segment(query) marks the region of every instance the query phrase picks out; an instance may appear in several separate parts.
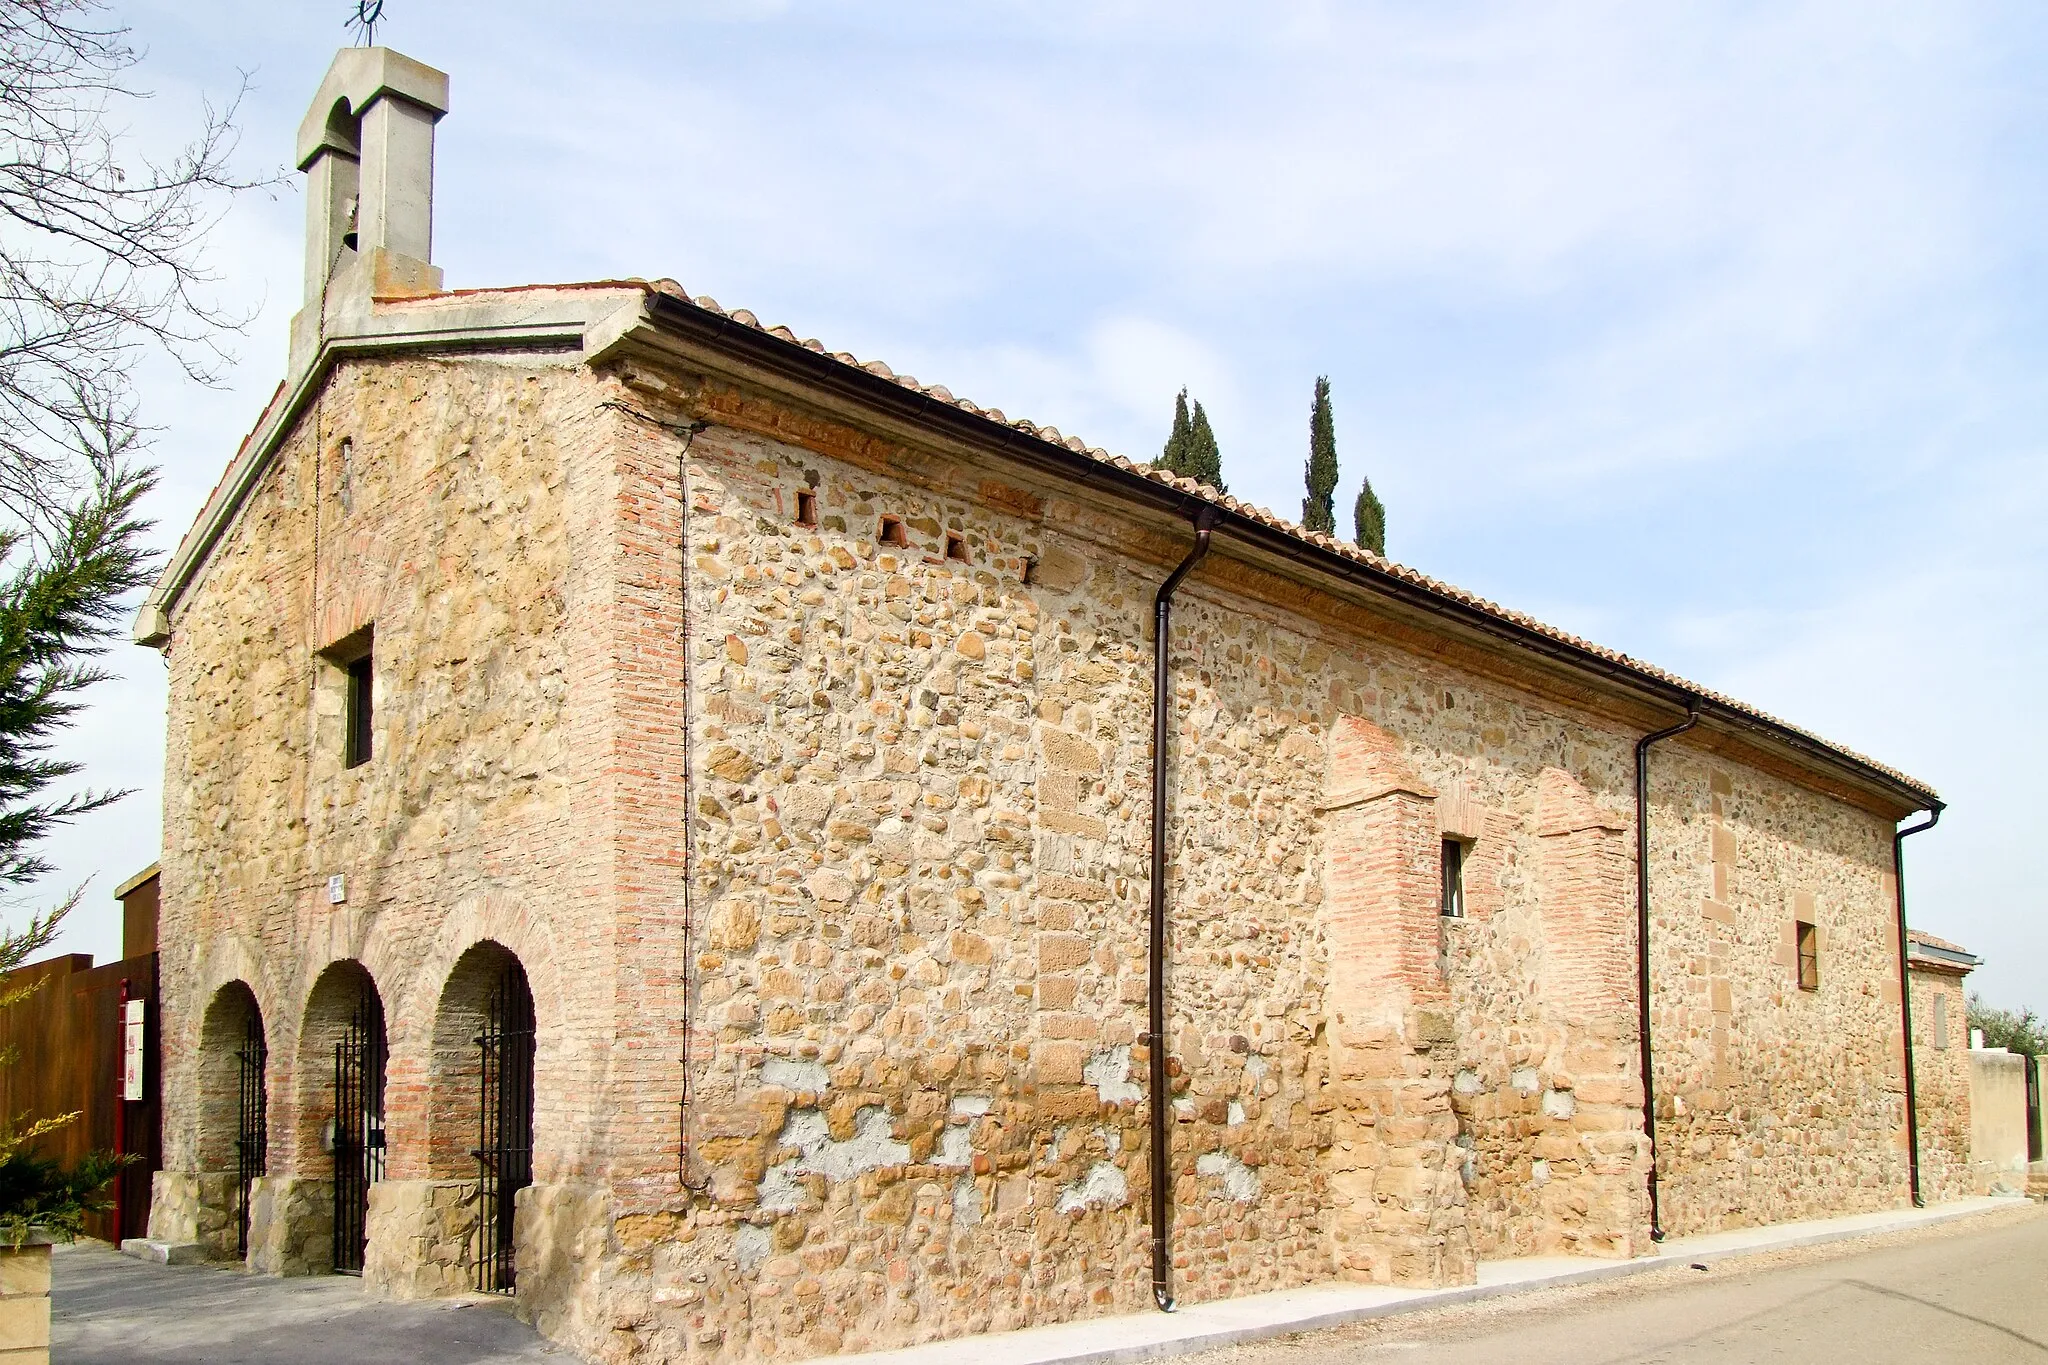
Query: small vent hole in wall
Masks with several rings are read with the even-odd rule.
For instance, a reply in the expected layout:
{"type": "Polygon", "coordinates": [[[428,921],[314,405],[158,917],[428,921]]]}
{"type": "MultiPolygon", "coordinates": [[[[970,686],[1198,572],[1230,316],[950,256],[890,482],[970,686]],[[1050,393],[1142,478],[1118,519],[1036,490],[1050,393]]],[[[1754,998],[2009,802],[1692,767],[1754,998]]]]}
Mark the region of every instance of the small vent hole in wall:
{"type": "Polygon", "coordinates": [[[817,522],[816,495],[808,491],[798,491],[796,495],[796,524],[803,526],[815,526],[817,522]]]}
{"type": "Polygon", "coordinates": [[[877,537],[877,543],[906,549],[909,545],[907,530],[900,518],[892,516],[883,516],[880,521],[877,537]]]}
{"type": "Polygon", "coordinates": [[[1036,581],[1038,562],[1036,557],[1027,557],[1024,562],[1024,566],[1022,578],[1025,585],[1035,585],[1036,581]]]}
{"type": "Polygon", "coordinates": [[[970,558],[964,538],[959,534],[947,533],[945,540],[945,558],[952,561],[969,562],[970,558]]]}

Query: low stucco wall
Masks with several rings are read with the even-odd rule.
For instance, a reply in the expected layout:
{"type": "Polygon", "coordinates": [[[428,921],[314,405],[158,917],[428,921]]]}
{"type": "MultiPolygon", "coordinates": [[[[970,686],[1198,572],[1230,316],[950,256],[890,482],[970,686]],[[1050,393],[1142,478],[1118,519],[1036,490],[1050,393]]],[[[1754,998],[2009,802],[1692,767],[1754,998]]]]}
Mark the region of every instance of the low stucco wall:
{"type": "Polygon", "coordinates": [[[2028,1151],[2028,1120],[2025,1073],[2029,1058],[1999,1049],[1972,1049],[1970,1056],[1972,1133],[1971,1153],[1975,1185],[1979,1193],[2020,1193],[2025,1188],[2028,1151]]]}

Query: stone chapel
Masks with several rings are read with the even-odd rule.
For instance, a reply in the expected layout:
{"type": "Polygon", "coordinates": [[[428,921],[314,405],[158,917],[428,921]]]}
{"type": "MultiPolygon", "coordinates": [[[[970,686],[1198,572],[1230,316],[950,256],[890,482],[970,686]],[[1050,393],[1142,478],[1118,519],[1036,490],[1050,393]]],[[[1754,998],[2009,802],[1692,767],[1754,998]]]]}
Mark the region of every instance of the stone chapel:
{"type": "Polygon", "coordinates": [[[1928,786],[1780,720],[1365,551],[657,280],[450,290],[432,254],[434,142],[448,78],[386,48],[339,54],[297,135],[308,206],[305,291],[284,377],[141,611],[135,634],[169,666],[161,936],[166,1120],[151,1232],[270,1274],[353,1273],[376,1295],[508,1294],[546,1334],[600,1360],[716,1361],[825,1355],[1346,1278],[1409,1285],[1467,1284],[1490,1257],[1642,1254],[1656,1236],[1877,1209],[1963,1193],[1950,1126],[1912,1136],[1898,824],[1941,803],[1928,786]]]}

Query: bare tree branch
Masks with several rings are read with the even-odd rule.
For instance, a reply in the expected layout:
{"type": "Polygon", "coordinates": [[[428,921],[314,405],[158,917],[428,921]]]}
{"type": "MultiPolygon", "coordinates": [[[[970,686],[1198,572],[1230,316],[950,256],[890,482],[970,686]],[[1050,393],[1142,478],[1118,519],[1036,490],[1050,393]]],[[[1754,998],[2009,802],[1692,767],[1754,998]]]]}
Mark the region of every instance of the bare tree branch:
{"type": "Polygon", "coordinates": [[[168,356],[199,383],[218,383],[228,358],[221,339],[249,321],[214,302],[205,242],[235,193],[282,184],[281,175],[244,179],[229,167],[236,144],[234,121],[247,80],[227,106],[206,106],[194,139],[161,165],[136,152],[114,119],[121,105],[150,98],[128,81],[140,57],[99,0],[0,0],[0,507],[43,545],[82,491],[127,462],[147,433],[130,394],[135,366],[152,350],[168,356]]]}

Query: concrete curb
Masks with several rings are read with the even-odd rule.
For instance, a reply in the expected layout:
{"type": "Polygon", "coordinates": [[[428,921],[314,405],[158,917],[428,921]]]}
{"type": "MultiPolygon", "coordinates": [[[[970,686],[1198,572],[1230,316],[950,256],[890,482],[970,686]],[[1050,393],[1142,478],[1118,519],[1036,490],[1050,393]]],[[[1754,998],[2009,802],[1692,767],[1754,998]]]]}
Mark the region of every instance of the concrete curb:
{"type": "Polygon", "coordinates": [[[1945,1223],[2028,1206],[2023,1198],[1977,1198],[1921,1210],[1900,1210],[1706,1235],[1667,1243],[1658,1254],[1619,1263],[1560,1257],[1481,1263],[1478,1283],[1433,1291],[1330,1283],[1190,1306],[1174,1314],[1129,1314],[942,1341],[901,1349],[828,1357],[830,1365],[941,1365],[971,1354],[977,1365],[1127,1365],[1408,1313],[1626,1277],[1675,1266],[1712,1263],[1766,1252],[1795,1249],[1945,1223]]]}

